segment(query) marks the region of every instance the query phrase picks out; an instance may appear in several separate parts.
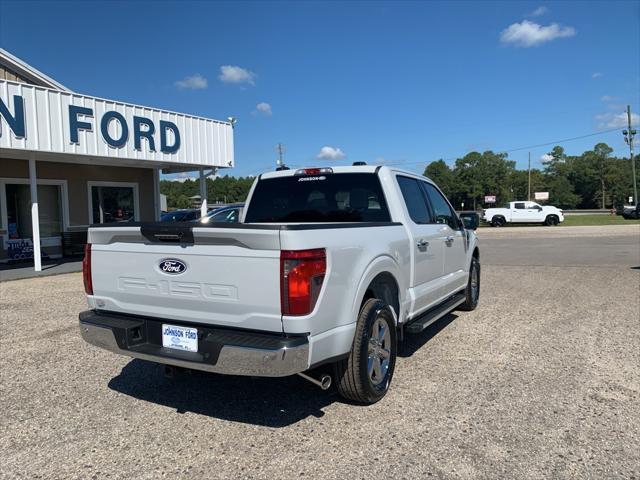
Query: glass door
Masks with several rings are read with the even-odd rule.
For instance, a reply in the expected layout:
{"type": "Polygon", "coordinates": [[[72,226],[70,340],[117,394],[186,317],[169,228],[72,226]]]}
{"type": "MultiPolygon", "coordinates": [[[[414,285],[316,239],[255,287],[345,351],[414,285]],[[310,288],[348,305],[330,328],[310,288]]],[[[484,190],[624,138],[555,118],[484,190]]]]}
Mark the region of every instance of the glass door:
{"type": "MultiPolygon", "coordinates": [[[[28,184],[5,184],[7,220],[7,232],[5,245],[9,259],[24,259],[33,257],[31,206],[30,189],[28,184]]],[[[37,185],[41,247],[61,247],[62,222],[61,207],[61,187],[57,185],[37,185]]]]}

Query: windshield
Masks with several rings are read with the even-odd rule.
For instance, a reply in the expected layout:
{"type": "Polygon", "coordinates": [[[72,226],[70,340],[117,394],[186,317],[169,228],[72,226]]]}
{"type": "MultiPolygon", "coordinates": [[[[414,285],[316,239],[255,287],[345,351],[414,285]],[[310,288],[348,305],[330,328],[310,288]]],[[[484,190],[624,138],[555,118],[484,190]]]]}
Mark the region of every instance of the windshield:
{"type": "Polygon", "coordinates": [[[373,173],[344,173],[313,176],[289,176],[258,181],[248,206],[245,221],[247,223],[327,222],[390,222],[390,216],[378,177],[373,173]]]}
{"type": "Polygon", "coordinates": [[[187,212],[181,211],[175,211],[173,212],[168,212],[162,215],[161,217],[161,221],[164,222],[175,222],[179,221],[185,216],[187,212]]]}

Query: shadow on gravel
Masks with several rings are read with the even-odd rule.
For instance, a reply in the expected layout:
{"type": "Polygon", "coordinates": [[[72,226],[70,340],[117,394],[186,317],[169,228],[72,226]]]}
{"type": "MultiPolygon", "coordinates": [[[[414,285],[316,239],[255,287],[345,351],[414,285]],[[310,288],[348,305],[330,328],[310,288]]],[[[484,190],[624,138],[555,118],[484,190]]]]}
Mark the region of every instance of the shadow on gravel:
{"type": "Polygon", "coordinates": [[[286,427],[310,416],[321,417],[325,414],[321,409],[339,399],[333,388],[326,393],[297,376],[281,378],[262,378],[219,375],[196,371],[184,371],[171,378],[166,378],[163,374],[163,367],[155,363],[134,359],[125,366],[119,375],[111,380],[108,385],[111,389],[138,399],[173,408],[179,413],[191,412],[224,420],[277,428],[286,427]]]}
{"type": "MultiPolygon", "coordinates": [[[[310,416],[319,418],[324,415],[323,408],[335,402],[351,403],[338,396],[334,387],[325,392],[297,376],[281,378],[265,378],[219,375],[196,371],[178,370],[175,377],[169,379],[163,375],[164,366],[133,358],[108,385],[110,389],[141,400],[172,408],[178,413],[190,412],[224,420],[276,428],[286,427],[310,416]]],[[[399,347],[399,357],[404,358],[410,357],[456,319],[456,313],[450,313],[418,334],[407,335],[399,347]]],[[[319,376],[319,371],[313,374],[319,376]]]]}
{"type": "Polygon", "coordinates": [[[420,349],[440,332],[459,317],[456,313],[449,313],[425,329],[425,330],[418,334],[405,334],[404,341],[400,345],[398,355],[403,358],[411,357],[416,351],[420,349]]]}

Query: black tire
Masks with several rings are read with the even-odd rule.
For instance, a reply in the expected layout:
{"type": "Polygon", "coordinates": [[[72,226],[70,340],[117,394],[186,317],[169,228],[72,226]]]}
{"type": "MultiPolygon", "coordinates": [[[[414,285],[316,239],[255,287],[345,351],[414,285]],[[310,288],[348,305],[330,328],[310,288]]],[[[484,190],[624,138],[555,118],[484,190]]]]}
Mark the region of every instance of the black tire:
{"type": "Polygon", "coordinates": [[[465,290],[465,302],[458,307],[459,310],[468,311],[474,310],[478,306],[480,291],[480,263],[477,257],[473,256],[470,264],[468,284],[465,290]]]}
{"type": "Polygon", "coordinates": [[[338,393],[345,398],[362,404],[373,404],[384,397],[389,388],[395,367],[397,352],[397,340],[395,323],[390,307],[380,300],[376,299],[369,299],[364,303],[358,316],[356,330],[351,351],[348,358],[335,364],[335,376],[338,393]],[[372,343],[373,329],[381,324],[385,325],[389,334],[388,341],[375,348],[376,336],[372,343]],[[378,371],[384,370],[384,374],[376,378],[373,369],[369,372],[369,360],[370,352],[374,360],[380,361],[378,371]],[[388,355],[388,362],[384,368],[383,356],[385,351],[388,355]]]}
{"type": "Polygon", "coordinates": [[[550,215],[546,217],[545,221],[545,225],[550,226],[554,226],[558,225],[559,221],[559,218],[555,215],[550,215]]]}
{"type": "Polygon", "coordinates": [[[503,216],[497,216],[492,219],[491,225],[494,227],[501,227],[505,225],[506,221],[503,216]]]}

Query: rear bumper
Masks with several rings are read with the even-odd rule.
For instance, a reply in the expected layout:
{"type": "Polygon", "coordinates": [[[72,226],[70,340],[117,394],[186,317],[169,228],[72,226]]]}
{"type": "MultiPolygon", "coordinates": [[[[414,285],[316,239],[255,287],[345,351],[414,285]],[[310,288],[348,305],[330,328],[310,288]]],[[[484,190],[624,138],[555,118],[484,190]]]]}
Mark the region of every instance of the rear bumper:
{"type": "Polygon", "coordinates": [[[186,368],[224,374],[272,377],[282,377],[305,371],[309,366],[309,344],[307,336],[298,336],[288,337],[281,334],[272,334],[219,328],[197,324],[186,324],[174,321],[101,312],[91,310],[80,313],[79,324],[82,338],[88,343],[115,353],[150,361],[186,368]],[[162,324],[181,325],[198,328],[198,352],[185,352],[162,347],[162,324]]]}

